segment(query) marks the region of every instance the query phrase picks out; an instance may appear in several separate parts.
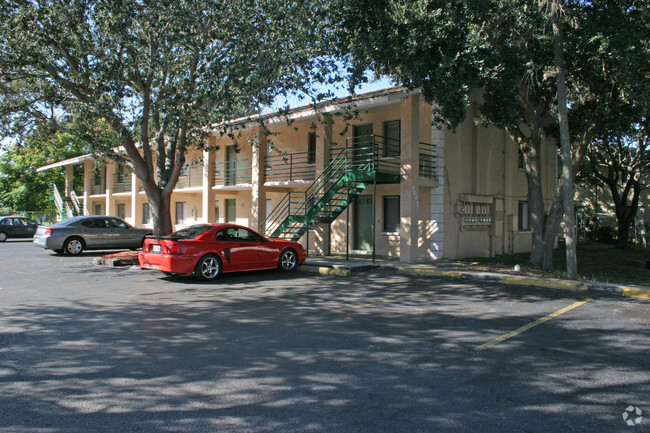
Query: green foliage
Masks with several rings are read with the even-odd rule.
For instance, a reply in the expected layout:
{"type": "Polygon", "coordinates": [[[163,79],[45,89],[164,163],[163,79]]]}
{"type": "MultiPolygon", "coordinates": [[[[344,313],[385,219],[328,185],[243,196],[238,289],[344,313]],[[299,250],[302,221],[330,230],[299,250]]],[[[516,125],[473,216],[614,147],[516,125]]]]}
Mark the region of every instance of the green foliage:
{"type": "MultiPolygon", "coordinates": [[[[539,266],[542,243],[550,244],[556,235],[563,211],[562,196],[544,197],[543,177],[554,173],[545,173],[540,158],[542,144],[548,138],[559,138],[556,65],[551,15],[547,7],[562,7],[561,25],[566,63],[570,131],[573,145],[573,165],[580,162],[592,137],[601,131],[625,129],[636,122],[647,121],[648,102],[650,19],[650,3],[633,0],[610,1],[606,0],[581,1],[473,0],[458,2],[444,2],[440,0],[339,0],[337,20],[343,25],[338,33],[340,50],[352,60],[352,84],[359,80],[366,68],[388,75],[410,89],[420,88],[427,102],[433,105],[434,123],[454,129],[465,117],[471,99],[477,100],[477,122],[506,129],[525,157],[533,228],[533,252],[530,262],[539,266]]],[[[574,180],[567,176],[560,179],[563,185],[574,180]]],[[[541,266],[551,265],[549,256],[541,266]]]]}
{"type": "MultiPolygon", "coordinates": [[[[87,144],[78,137],[72,134],[64,132],[54,132],[45,128],[41,128],[23,140],[7,147],[6,151],[0,154],[0,208],[5,208],[11,211],[48,211],[50,204],[48,198],[50,194],[50,184],[54,182],[62,185],[64,181],[64,174],[62,170],[52,170],[42,173],[37,173],[36,169],[48,164],[82,154],[87,150],[87,144]]],[[[77,177],[76,182],[82,182],[77,177]]]]}
{"type": "Polygon", "coordinates": [[[155,232],[170,230],[169,197],[178,179],[189,148],[203,146],[208,127],[270,105],[278,96],[293,92],[308,92],[312,76],[327,83],[338,64],[329,58],[327,34],[323,29],[329,22],[323,18],[324,1],[244,0],[71,0],[39,0],[32,2],[6,0],[0,6],[0,131],[4,136],[21,134],[43,124],[61,125],[60,116],[73,115],[86,129],[84,136],[95,153],[106,155],[133,171],[142,183],[153,209],[155,232]],[[106,134],[91,127],[105,121],[114,135],[106,134]]]}

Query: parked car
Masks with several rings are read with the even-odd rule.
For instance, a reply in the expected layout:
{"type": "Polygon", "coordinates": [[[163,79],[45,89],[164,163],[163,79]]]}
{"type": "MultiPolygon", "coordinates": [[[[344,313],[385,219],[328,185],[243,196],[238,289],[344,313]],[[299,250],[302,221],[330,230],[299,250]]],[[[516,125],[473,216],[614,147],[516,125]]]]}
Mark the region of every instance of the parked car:
{"type": "Polygon", "coordinates": [[[70,255],[77,255],[86,250],[111,249],[136,249],[142,246],[145,236],[153,234],[151,229],[133,227],[123,220],[112,216],[81,216],[68,219],[51,226],[39,226],[33,240],[33,245],[70,255]]]}
{"type": "Polygon", "coordinates": [[[32,238],[37,230],[38,224],[34,221],[28,218],[19,216],[7,216],[5,217],[0,217],[0,242],[4,242],[9,238],[32,238]]]}
{"type": "Polygon", "coordinates": [[[194,225],[166,236],[147,237],[138,256],[141,268],[159,270],[169,275],[178,274],[192,274],[201,280],[214,280],[223,272],[248,271],[277,268],[283,271],[291,271],[306,260],[307,253],[299,243],[282,239],[266,238],[249,228],[232,224],[215,224],[194,225]]]}

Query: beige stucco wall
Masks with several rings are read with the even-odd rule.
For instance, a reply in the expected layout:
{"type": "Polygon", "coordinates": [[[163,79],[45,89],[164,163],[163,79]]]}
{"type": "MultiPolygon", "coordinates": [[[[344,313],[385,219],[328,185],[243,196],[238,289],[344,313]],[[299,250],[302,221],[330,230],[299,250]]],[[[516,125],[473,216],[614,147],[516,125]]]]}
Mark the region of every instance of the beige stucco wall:
{"type": "MultiPolygon", "coordinates": [[[[445,132],[445,180],[446,184],[445,197],[445,256],[452,258],[461,258],[505,254],[529,251],[531,244],[531,233],[518,231],[518,207],[520,201],[527,201],[527,182],[524,170],[518,168],[518,151],[515,144],[504,131],[491,127],[485,128],[466,121],[454,132],[445,132]],[[463,194],[473,195],[492,198],[495,211],[491,228],[487,230],[462,230],[457,205],[463,194]]],[[[546,182],[545,197],[554,191],[554,181],[556,177],[556,162],[554,146],[548,142],[542,150],[543,175],[546,182]]]]}

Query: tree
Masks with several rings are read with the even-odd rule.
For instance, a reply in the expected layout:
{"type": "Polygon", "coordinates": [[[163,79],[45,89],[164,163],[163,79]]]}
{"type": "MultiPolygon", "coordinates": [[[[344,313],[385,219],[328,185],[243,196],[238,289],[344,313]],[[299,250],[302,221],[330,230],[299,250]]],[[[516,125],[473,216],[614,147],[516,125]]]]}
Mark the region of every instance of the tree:
{"type": "Polygon", "coordinates": [[[319,38],[319,3],[275,0],[197,0],[193,1],[153,0],[38,0],[31,2],[8,0],[0,4],[0,111],[4,135],[23,134],[25,129],[44,123],[60,125],[59,117],[75,112],[84,120],[93,152],[107,156],[131,170],[141,182],[151,207],[155,235],[171,232],[170,197],[181,172],[188,149],[205,146],[205,137],[209,126],[271,104],[278,95],[305,88],[312,73],[324,77],[333,64],[320,55],[325,38],[319,38]],[[116,135],[114,141],[95,138],[97,122],[105,122],[116,135]]]}
{"type": "Polygon", "coordinates": [[[629,246],[629,232],[639,208],[639,201],[642,191],[648,187],[644,182],[650,175],[650,140],[645,132],[639,131],[636,137],[613,137],[608,140],[602,141],[598,140],[591,143],[586,159],[587,163],[581,169],[581,175],[586,178],[589,185],[596,186],[604,186],[610,192],[614,205],[617,222],[617,233],[616,248],[625,249],[629,246]]]}
{"type": "Polygon", "coordinates": [[[65,179],[62,173],[55,171],[50,171],[44,174],[37,174],[36,169],[51,162],[65,159],[85,153],[88,149],[85,143],[73,134],[54,131],[50,128],[42,127],[23,139],[8,146],[5,152],[0,155],[0,208],[6,208],[13,211],[47,211],[51,205],[48,199],[50,192],[50,183],[55,182],[61,182],[65,179]]]}
{"type": "MultiPolygon", "coordinates": [[[[569,1],[563,6],[566,13],[551,20],[538,4],[520,0],[445,2],[434,0],[403,2],[395,0],[363,0],[351,2],[342,0],[338,8],[343,30],[340,37],[340,46],[356,65],[354,78],[367,68],[393,77],[408,88],[420,88],[425,99],[432,104],[435,122],[453,129],[464,119],[470,93],[481,91],[483,100],[479,106],[479,122],[505,129],[524,156],[525,161],[532,234],[530,265],[546,269],[552,266],[552,248],[565,208],[560,192],[571,187],[576,170],[598,125],[599,118],[587,115],[598,110],[594,105],[607,103],[608,94],[594,94],[593,80],[608,81],[599,69],[610,54],[607,49],[591,51],[605,29],[597,24],[613,13],[629,26],[616,29],[623,37],[634,35],[634,31],[648,26],[643,21],[649,7],[645,3],[626,0],[620,2],[598,1],[569,1]],[[542,178],[555,173],[543,173],[540,156],[543,142],[559,137],[557,64],[554,51],[557,41],[550,27],[555,20],[562,20],[564,51],[572,54],[566,60],[567,101],[571,117],[576,112],[583,114],[579,122],[572,122],[571,141],[571,170],[560,178],[550,207],[546,208],[542,178]]],[[[647,61],[647,52],[635,61],[635,66],[647,61]]],[[[617,69],[630,67],[622,64],[617,69]]],[[[634,53],[644,50],[640,46],[634,53]]]]}
{"type": "Polygon", "coordinates": [[[638,209],[639,195],[644,188],[643,181],[650,173],[650,164],[648,135],[650,106],[650,89],[647,84],[650,78],[650,8],[647,3],[622,1],[606,3],[601,8],[593,7],[587,10],[594,27],[600,29],[595,36],[581,41],[580,54],[574,60],[577,65],[594,64],[598,67],[577,69],[582,81],[590,85],[590,97],[587,103],[583,104],[575,110],[574,123],[592,123],[596,125],[580,175],[589,185],[605,187],[610,191],[617,219],[617,248],[628,247],[629,230],[638,209]]]}

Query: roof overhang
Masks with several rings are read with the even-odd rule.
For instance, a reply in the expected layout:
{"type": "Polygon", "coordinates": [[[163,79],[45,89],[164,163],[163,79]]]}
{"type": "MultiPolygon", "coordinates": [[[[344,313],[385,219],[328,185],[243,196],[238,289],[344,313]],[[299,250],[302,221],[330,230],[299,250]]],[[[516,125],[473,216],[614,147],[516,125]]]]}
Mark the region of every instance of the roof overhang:
{"type": "Polygon", "coordinates": [[[306,105],[290,108],[287,110],[279,110],[247,116],[235,119],[219,124],[213,124],[211,128],[212,132],[217,132],[219,128],[240,127],[251,127],[263,123],[268,125],[289,120],[294,120],[316,116],[320,114],[337,112],[351,106],[358,108],[371,107],[376,107],[394,103],[408,96],[420,93],[420,90],[409,90],[401,86],[393,86],[393,87],[327,100],[313,104],[306,105]]]}
{"type": "Polygon", "coordinates": [[[51,169],[71,165],[76,165],[87,160],[95,159],[91,153],[84,155],[68,159],[51,164],[37,168],[35,172],[40,172],[51,169]]]}

